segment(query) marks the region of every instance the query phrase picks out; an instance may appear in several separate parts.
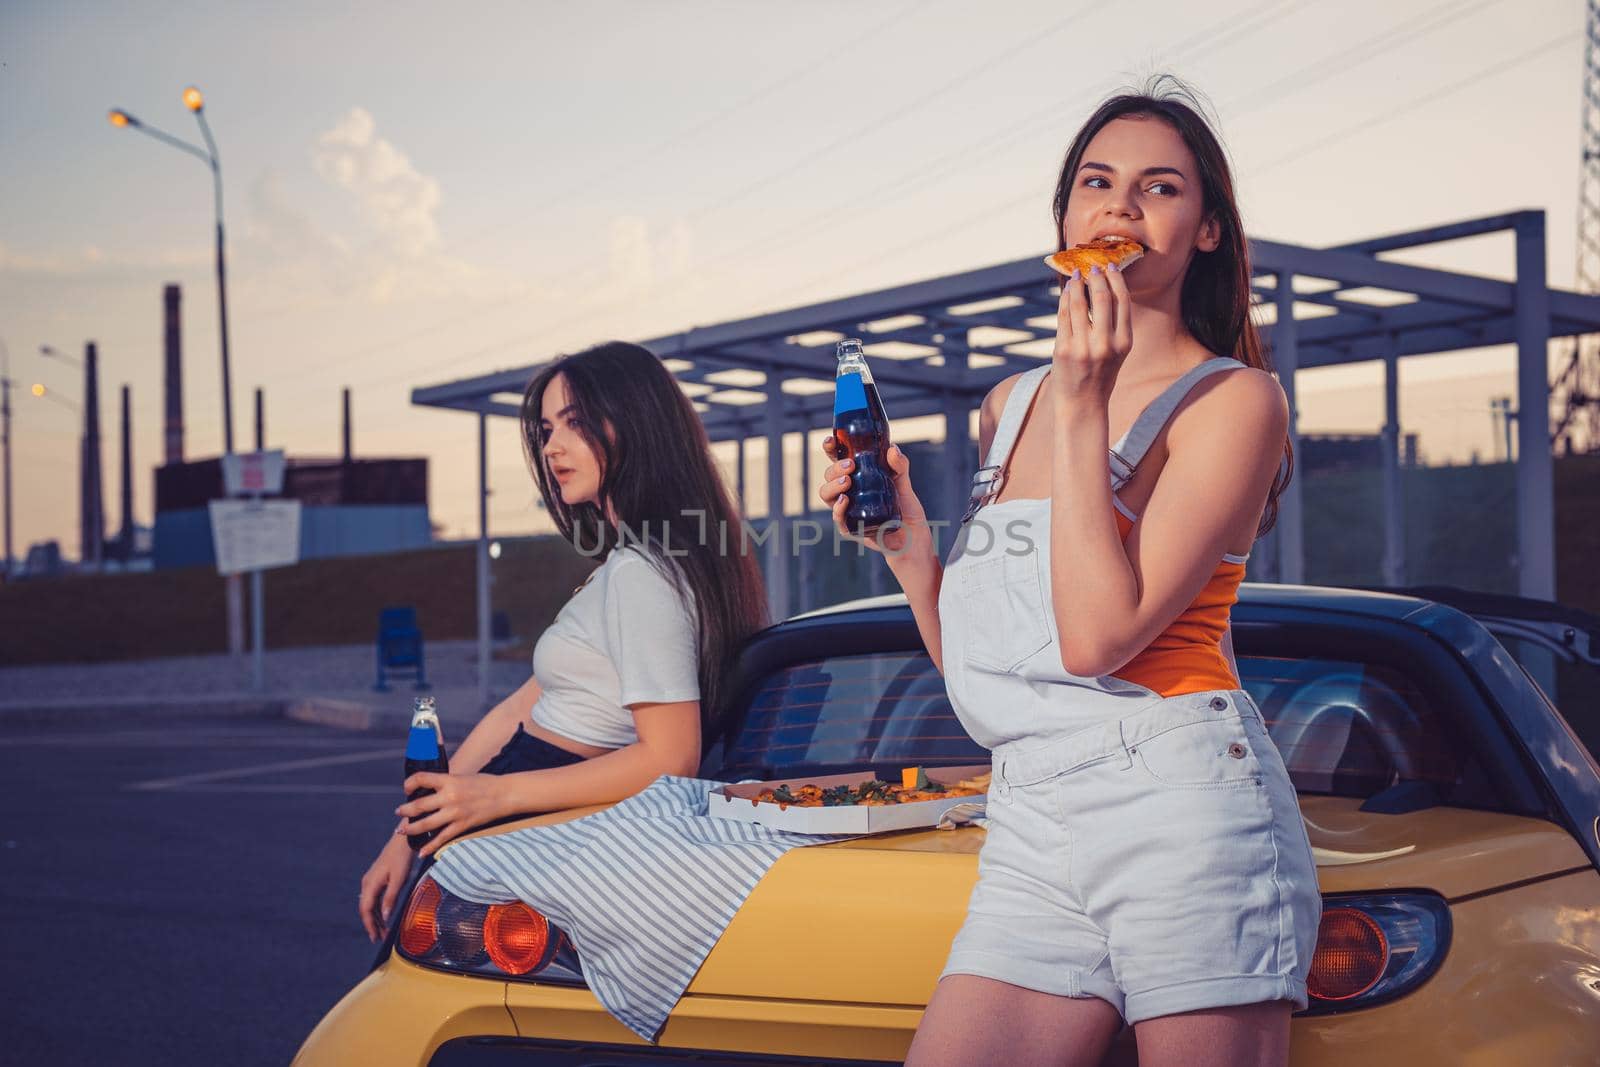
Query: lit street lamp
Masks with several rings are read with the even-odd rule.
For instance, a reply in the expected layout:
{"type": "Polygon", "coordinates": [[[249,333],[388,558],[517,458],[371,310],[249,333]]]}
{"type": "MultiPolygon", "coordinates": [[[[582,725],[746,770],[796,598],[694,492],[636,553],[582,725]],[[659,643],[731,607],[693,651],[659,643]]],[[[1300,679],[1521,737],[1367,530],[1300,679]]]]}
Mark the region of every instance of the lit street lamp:
{"type": "Polygon", "coordinates": [[[49,389],[44,384],[34,383],[31,387],[31,392],[34,397],[48,399],[76,413],[81,413],[81,406],[67,399],[57,392],[49,389]]]}
{"type": "Polygon", "coordinates": [[[184,104],[195,116],[205,140],[205,150],[143,122],[123,109],[112,109],[107,116],[112,125],[119,128],[133,128],[169,145],[199,158],[211,168],[214,182],[216,245],[216,271],[218,288],[223,410],[224,453],[233,454],[233,432],[228,317],[227,313],[223,198],[219,155],[203,110],[203,96],[197,88],[190,86],[183,91],[182,98],[184,104]]]}

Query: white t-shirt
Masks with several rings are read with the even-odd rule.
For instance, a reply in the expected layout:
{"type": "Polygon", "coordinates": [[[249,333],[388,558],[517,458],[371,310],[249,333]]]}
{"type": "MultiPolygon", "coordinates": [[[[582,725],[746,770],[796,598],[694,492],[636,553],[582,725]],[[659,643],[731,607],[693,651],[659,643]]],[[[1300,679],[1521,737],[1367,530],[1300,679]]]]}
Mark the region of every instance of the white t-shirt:
{"type": "Polygon", "coordinates": [[[629,704],[699,700],[697,623],[691,600],[639,548],[620,547],[611,551],[587,583],[569,600],[537,642],[533,656],[533,673],[543,692],[530,713],[533,722],[569,739],[597,747],[622,748],[639,740],[629,704]]]}

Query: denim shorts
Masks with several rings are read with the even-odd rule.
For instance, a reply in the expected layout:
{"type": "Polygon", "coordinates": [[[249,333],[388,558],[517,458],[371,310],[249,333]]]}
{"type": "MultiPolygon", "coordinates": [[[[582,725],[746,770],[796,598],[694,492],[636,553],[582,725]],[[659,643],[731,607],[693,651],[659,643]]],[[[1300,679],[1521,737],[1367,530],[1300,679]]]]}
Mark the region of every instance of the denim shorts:
{"type": "Polygon", "coordinates": [[[1283,1000],[1306,1007],[1306,981],[1322,908],[1314,864],[1292,783],[1255,705],[1242,689],[1168,697],[1141,711],[1044,743],[995,749],[979,878],[943,974],[975,974],[1058,996],[1102,998],[1131,1023],[1188,1011],[1283,1000]]]}

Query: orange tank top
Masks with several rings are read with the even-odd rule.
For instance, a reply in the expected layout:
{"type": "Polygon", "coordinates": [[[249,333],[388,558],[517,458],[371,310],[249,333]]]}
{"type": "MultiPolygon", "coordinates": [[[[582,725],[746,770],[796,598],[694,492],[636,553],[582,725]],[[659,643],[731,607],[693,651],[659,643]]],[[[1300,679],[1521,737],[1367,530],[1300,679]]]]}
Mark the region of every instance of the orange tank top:
{"type": "MultiPolygon", "coordinates": [[[[1221,646],[1239,586],[1245,576],[1247,556],[1225,555],[1195,600],[1141,652],[1112,675],[1147,688],[1164,697],[1238,687],[1239,683],[1221,646]]],[[[1120,536],[1125,540],[1137,519],[1117,503],[1117,519],[1120,536]]]]}

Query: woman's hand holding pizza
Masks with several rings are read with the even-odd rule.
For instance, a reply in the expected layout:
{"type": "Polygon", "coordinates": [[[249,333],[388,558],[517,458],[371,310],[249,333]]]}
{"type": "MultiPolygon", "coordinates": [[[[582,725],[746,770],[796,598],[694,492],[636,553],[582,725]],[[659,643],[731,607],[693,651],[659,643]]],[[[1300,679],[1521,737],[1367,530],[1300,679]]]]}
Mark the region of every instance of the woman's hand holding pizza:
{"type": "Polygon", "coordinates": [[[1077,271],[1063,278],[1058,313],[1058,331],[1053,354],[1052,375],[1058,395],[1107,402],[1121,366],[1132,347],[1131,301],[1122,271],[1114,264],[1106,267],[1091,267],[1087,272],[1077,271]]]}

